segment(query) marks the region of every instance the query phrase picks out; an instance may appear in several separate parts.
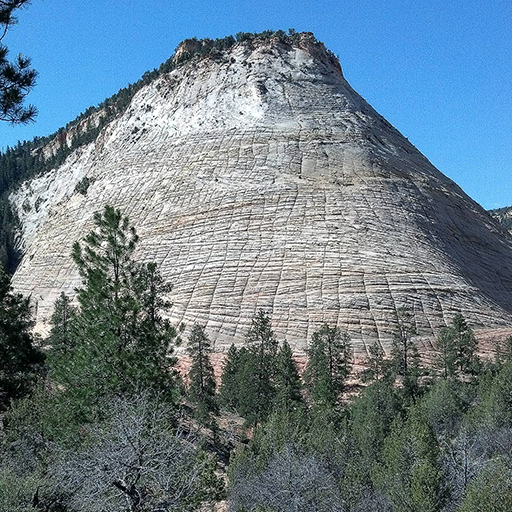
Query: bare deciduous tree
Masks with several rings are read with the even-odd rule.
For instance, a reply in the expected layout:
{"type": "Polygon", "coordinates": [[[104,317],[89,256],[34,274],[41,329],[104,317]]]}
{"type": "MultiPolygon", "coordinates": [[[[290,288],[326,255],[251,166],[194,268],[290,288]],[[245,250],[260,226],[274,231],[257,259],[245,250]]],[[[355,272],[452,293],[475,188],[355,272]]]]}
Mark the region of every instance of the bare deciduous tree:
{"type": "Polygon", "coordinates": [[[207,458],[200,455],[189,436],[185,435],[181,429],[174,426],[172,421],[173,413],[168,407],[154,402],[143,394],[131,399],[116,399],[109,405],[111,412],[109,421],[100,426],[94,425],[88,433],[90,439],[79,452],[68,453],[63,462],[59,464],[55,471],[58,484],[68,497],[72,510],[79,512],[127,512],[160,512],[190,510],[204,497],[203,480],[210,466],[207,458]]]}
{"type": "Polygon", "coordinates": [[[443,453],[443,465],[445,476],[445,484],[451,494],[451,499],[446,510],[455,510],[457,506],[462,500],[470,483],[497,457],[512,462],[512,428],[491,429],[481,428],[475,431],[471,432],[464,428],[454,440],[445,442],[443,453]]]}
{"type": "Polygon", "coordinates": [[[254,512],[261,510],[269,510],[277,512],[343,512],[342,499],[336,480],[325,462],[314,455],[305,453],[291,444],[286,444],[282,450],[273,454],[268,461],[264,468],[260,470],[254,462],[249,460],[241,463],[235,470],[231,491],[229,510],[233,512],[243,511],[254,512]]]}

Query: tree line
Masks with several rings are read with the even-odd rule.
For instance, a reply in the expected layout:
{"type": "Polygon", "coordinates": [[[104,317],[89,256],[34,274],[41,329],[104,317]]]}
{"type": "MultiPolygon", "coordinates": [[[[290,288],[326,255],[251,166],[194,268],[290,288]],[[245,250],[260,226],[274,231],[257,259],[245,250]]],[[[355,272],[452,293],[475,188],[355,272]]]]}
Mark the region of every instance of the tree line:
{"type": "Polygon", "coordinates": [[[77,290],[77,306],[63,293],[56,302],[49,336],[43,341],[33,335],[29,301],[12,291],[7,274],[0,274],[0,403],[4,420],[0,438],[0,511],[147,511],[196,510],[226,497],[230,511],[414,511],[506,512],[512,505],[512,338],[496,346],[494,357],[488,361],[479,360],[474,332],[460,313],[438,335],[433,366],[421,366],[412,314],[399,309],[391,352],[387,356],[379,344],[370,345],[368,358],[358,378],[366,383],[361,391],[354,381],[351,338],[336,326],[322,325],[310,338],[306,368],[300,373],[290,345],[277,339],[269,315],[260,309],[253,319],[242,346],[228,349],[218,390],[211,358],[213,346],[203,325],[193,325],[186,340],[182,326],[173,326],[168,320],[170,285],[164,282],[155,263],[137,263],[133,257],[139,235],[120,211],[109,206],[94,215],[94,229],[73,247],[72,256],[83,283],[77,290]],[[234,445],[226,437],[222,420],[229,416],[242,418],[245,437],[234,445]],[[178,370],[175,348],[184,343],[192,363],[185,379],[178,370]],[[220,470],[220,459],[229,460],[225,479],[220,470]]]}

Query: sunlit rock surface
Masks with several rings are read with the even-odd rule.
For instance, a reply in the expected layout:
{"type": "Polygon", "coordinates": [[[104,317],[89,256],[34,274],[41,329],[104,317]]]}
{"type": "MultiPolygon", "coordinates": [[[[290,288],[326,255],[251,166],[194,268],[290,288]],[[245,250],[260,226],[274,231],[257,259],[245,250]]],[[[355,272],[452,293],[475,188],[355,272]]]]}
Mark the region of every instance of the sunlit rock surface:
{"type": "Polygon", "coordinates": [[[362,354],[369,343],[379,339],[388,350],[397,308],[405,306],[415,314],[418,332],[428,340],[460,310],[474,327],[491,337],[505,332],[512,324],[512,243],[484,210],[438,170],[348,85],[337,62],[306,34],[296,47],[281,43],[238,44],[216,59],[195,60],[160,78],[138,92],[125,114],[105,127],[96,142],[74,152],[61,167],[22,186],[12,197],[22,221],[24,258],[14,277],[14,288],[31,296],[37,309],[38,330],[45,331],[55,298],[63,291],[71,294],[79,279],[70,257],[71,244],[90,230],[93,213],[108,203],[122,209],[136,227],[141,240],[137,258],[158,262],[165,279],[174,284],[172,320],[205,325],[218,350],[242,340],[258,307],[270,311],[278,338],[288,340],[298,353],[304,350],[312,332],[325,321],[349,331],[358,354],[362,354]],[[75,192],[75,186],[85,175],[93,181],[85,196],[75,192]]]}

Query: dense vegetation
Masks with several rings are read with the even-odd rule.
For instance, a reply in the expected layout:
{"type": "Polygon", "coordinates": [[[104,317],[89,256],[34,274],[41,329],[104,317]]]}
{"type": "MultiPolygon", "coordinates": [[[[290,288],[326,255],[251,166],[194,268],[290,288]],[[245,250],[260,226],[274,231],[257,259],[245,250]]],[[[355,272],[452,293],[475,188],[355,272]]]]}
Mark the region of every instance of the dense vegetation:
{"type": "MultiPolygon", "coordinates": [[[[137,81],[122,89],[96,106],[91,107],[56,132],[46,137],[36,137],[32,141],[20,142],[13,148],[7,148],[0,156],[0,262],[8,271],[13,272],[19,262],[20,256],[16,251],[15,236],[17,221],[7,198],[10,192],[26,180],[33,178],[61,165],[69,155],[78,148],[95,140],[106,125],[123,114],[130,104],[133,97],[138,91],[161,75],[171,71],[195,58],[221,58],[223,52],[239,42],[247,44],[273,39],[289,44],[296,43],[302,35],[290,28],[289,32],[268,30],[260,33],[242,33],[217,39],[189,39],[184,41],[187,51],[180,52],[178,57],[172,56],[158,68],[147,72],[137,81]],[[51,157],[44,158],[41,149],[51,143],[55,143],[55,150],[51,157]]],[[[0,48],[0,71],[1,69],[1,46],[0,48]]]]}
{"type": "Polygon", "coordinates": [[[423,368],[419,359],[412,316],[405,309],[397,312],[397,327],[389,358],[377,343],[370,348],[364,371],[354,377],[350,336],[327,324],[313,334],[302,377],[288,343],[280,343],[273,331],[270,318],[263,310],[256,313],[243,346],[229,348],[218,391],[211,359],[212,345],[204,328],[194,324],[186,341],[190,365],[185,379],[176,369],[174,350],[183,332],[165,319],[170,289],[153,263],[137,264],[132,257],[139,239],[134,229],[120,212],[108,206],[95,216],[95,230],[73,247],[73,258],[82,279],[76,307],[64,293],[57,302],[43,353],[30,331],[29,303],[10,289],[7,275],[0,278],[0,397],[4,415],[0,441],[0,511],[104,512],[196,510],[226,498],[232,512],[386,511],[393,512],[509,512],[512,508],[512,337],[496,346],[492,360],[479,360],[474,332],[459,313],[437,338],[433,367],[423,368]],[[226,427],[226,420],[235,421],[244,421],[238,428],[226,427]]]}

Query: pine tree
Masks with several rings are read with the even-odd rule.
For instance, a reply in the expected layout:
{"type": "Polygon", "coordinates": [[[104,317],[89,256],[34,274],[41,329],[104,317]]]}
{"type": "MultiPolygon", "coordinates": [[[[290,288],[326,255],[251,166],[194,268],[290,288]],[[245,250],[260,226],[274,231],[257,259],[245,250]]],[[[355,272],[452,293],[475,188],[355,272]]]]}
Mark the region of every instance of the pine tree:
{"type": "Polygon", "coordinates": [[[455,352],[455,366],[461,374],[474,372],[479,361],[476,353],[477,347],[477,342],[473,330],[467,323],[462,314],[457,313],[452,320],[450,330],[452,335],[455,352]]]}
{"type": "Polygon", "coordinates": [[[191,400],[196,406],[196,417],[204,424],[211,425],[211,416],[218,414],[218,405],[215,392],[216,386],[213,367],[210,360],[210,356],[212,352],[212,345],[203,327],[195,323],[188,338],[188,344],[187,351],[192,360],[192,364],[189,373],[189,395],[191,400]]]}
{"type": "MultiPolygon", "coordinates": [[[[24,124],[33,120],[37,112],[34,106],[23,107],[23,102],[26,96],[34,87],[37,74],[34,70],[30,68],[30,59],[19,54],[15,62],[9,62],[7,58],[8,54],[8,48],[4,45],[0,43],[0,120],[6,121],[16,124],[20,123],[24,124]]],[[[2,0],[0,3],[0,41],[2,41],[6,34],[8,29],[17,22],[14,12],[28,4],[30,0],[2,0]]]]}
{"type": "Polygon", "coordinates": [[[36,379],[42,372],[45,358],[42,352],[34,346],[34,338],[30,331],[33,326],[31,315],[29,299],[12,292],[9,277],[0,266],[0,410],[6,408],[12,399],[20,398],[29,392],[36,379]]]}
{"type": "Polygon", "coordinates": [[[435,347],[437,353],[434,360],[434,366],[440,371],[443,378],[446,379],[454,376],[456,369],[456,361],[457,357],[455,344],[454,341],[453,330],[449,328],[443,328],[439,333],[436,340],[435,347]]]}
{"type": "Polygon", "coordinates": [[[94,214],[95,229],[82,241],[74,244],[72,255],[84,285],[77,290],[80,309],[76,319],[76,341],[72,351],[52,361],[53,378],[70,393],[77,393],[76,402],[95,403],[98,396],[105,394],[124,394],[147,388],[168,392],[170,398],[176,390],[169,368],[175,364],[175,359],[169,357],[172,353],[171,343],[177,339],[177,330],[160,316],[169,306],[163,297],[169,290],[154,264],[138,264],[132,259],[138,238],[136,232],[119,210],[106,206],[103,212],[94,214]]]}
{"type": "Polygon", "coordinates": [[[351,371],[352,358],[350,338],[347,333],[342,333],[338,327],[330,327],[325,323],[319,330],[313,333],[311,342],[308,352],[308,362],[305,372],[305,382],[313,401],[317,406],[330,408],[334,406],[345,387],[345,382],[351,371]]]}
{"type": "Polygon", "coordinates": [[[505,364],[512,362],[512,336],[508,336],[504,341],[496,341],[494,345],[493,350],[494,359],[493,363],[496,369],[498,370],[505,364]]]}
{"type": "Polygon", "coordinates": [[[58,357],[59,354],[65,354],[72,349],[75,343],[75,323],[77,315],[77,308],[71,305],[71,300],[63,291],[54,304],[54,310],[50,320],[52,328],[46,341],[49,346],[52,357],[58,357]]]}
{"type": "Polygon", "coordinates": [[[371,382],[382,378],[388,376],[389,372],[389,361],[385,360],[384,356],[385,356],[384,350],[379,342],[375,342],[368,346],[368,356],[364,363],[365,368],[361,373],[362,382],[371,382]]]}
{"type": "Polygon", "coordinates": [[[292,412],[302,407],[303,401],[301,392],[302,385],[297,366],[292,356],[292,352],[289,344],[285,341],[280,347],[277,354],[275,380],[276,390],[276,394],[274,402],[276,411],[288,412],[292,412]]]}
{"type": "MultiPolygon", "coordinates": [[[[228,351],[221,378],[220,397],[222,404],[229,410],[234,411],[238,410],[239,398],[238,380],[241,367],[240,363],[242,358],[239,351],[233,343],[228,351]]],[[[243,348],[241,350],[245,351],[247,349],[243,348]]]]}
{"type": "Polygon", "coordinates": [[[255,426],[265,420],[270,412],[275,393],[274,379],[275,375],[275,363],[278,345],[276,338],[271,326],[271,319],[263,310],[259,310],[253,321],[250,329],[246,337],[247,350],[240,362],[240,370],[238,374],[239,395],[238,411],[246,420],[246,424],[255,426]]]}
{"type": "Polygon", "coordinates": [[[305,386],[308,391],[314,405],[319,408],[332,408],[336,404],[337,396],[333,384],[329,374],[329,365],[326,348],[326,344],[323,338],[315,333],[313,335],[312,340],[307,352],[308,356],[308,360],[304,375],[305,386]]]}
{"type": "Polygon", "coordinates": [[[512,509],[512,477],[509,464],[504,460],[499,458],[489,461],[486,465],[468,487],[465,497],[458,511],[463,512],[510,512],[512,509]]]}
{"type": "Polygon", "coordinates": [[[395,374],[402,377],[404,390],[407,395],[413,395],[416,391],[420,369],[419,364],[419,353],[414,340],[416,333],[413,316],[404,308],[397,309],[397,324],[394,335],[391,354],[392,364],[395,374]]]}
{"type": "Polygon", "coordinates": [[[393,510],[397,512],[439,512],[442,508],[444,497],[442,489],[442,474],[438,467],[439,448],[435,436],[425,420],[421,416],[419,412],[413,409],[405,422],[398,416],[392,426],[390,433],[384,442],[381,458],[382,464],[377,465],[373,473],[374,484],[388,495],[393,505],[393,510]]]}

